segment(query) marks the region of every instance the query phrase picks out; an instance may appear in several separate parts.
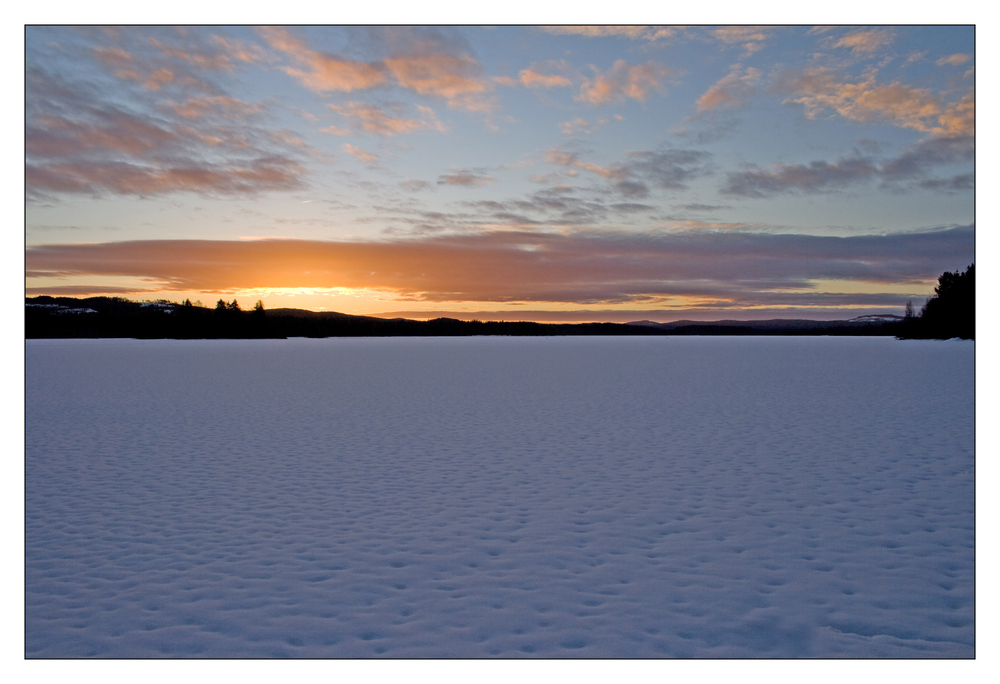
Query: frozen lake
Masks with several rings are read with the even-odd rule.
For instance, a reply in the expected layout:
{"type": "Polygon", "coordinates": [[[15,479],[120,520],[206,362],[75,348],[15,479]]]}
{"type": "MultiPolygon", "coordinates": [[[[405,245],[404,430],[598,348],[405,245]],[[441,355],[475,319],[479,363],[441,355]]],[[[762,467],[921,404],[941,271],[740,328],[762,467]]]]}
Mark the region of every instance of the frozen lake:
{"type": "Polygon", "coordinates": [[[30,657],[378,657],[974,657],[974,343],[866,338],[684,337],[556,338],[409,338],[243,341],[27,340],[26,346],[26,655],[30,657]]]}

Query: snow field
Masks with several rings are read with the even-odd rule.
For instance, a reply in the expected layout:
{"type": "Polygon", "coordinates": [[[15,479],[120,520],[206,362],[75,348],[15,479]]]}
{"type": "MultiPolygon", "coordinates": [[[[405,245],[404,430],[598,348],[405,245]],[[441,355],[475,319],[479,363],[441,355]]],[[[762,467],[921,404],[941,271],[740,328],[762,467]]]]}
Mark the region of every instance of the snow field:
{"type": "Polygon", "coordinates": [[[974,343],[871,338],[405,338],[251,341],[28,340],[26,348],[26,650],[27,657],[968,657],[974,656],[974,343]]]}

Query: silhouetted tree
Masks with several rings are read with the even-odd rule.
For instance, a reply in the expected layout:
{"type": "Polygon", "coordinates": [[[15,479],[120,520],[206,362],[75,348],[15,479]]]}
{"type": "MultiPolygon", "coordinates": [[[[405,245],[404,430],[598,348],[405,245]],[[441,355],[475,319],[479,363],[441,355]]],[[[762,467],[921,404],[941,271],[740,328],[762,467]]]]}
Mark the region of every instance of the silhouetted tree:
{"type": "Polygon", "coordinates": [[[227,309],[227,305],[225,301],[223,299],[219,299],[215,307],[217,311],[222,311],[227,309]]]}
{"type": "Polygon", "coordinates": [[[234,297],[234,300],[227,305],[227,308],[231,311],[241,311],[240,307],[236,299],[234,297]]]}
{"type": "Polygon", "coordinates": [[[253,311],[256,312],[263,313],[264,311],[264,306],[262,300],[258,300],[254,306],[253,311]]]}
{"type": "Polygon", "coordinates": [[[904,318],[908,319],[912,319],[914,316],[914,311],[912,301],[907,301],[904,312],[904,318]]]}
{"type": "Polygon", "coordinates": [[[946,272],[939,277],[939,284],[935,288],[935,293],[922,307],[919,318],[905,321],[908,325],[900,337],[907,338],[920,338],[947,339],[957,337],[964,339],[975,339],[975,279],[974,264],[970,264],[964,272],[946,272]]]}

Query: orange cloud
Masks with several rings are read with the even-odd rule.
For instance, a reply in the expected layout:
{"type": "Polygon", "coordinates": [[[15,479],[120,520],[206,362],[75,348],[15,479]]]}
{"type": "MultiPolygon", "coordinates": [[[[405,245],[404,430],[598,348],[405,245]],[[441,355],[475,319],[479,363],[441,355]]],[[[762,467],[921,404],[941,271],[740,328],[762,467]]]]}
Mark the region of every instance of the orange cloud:
{"type": "Polygon", "coordinates": [[[200,69],[230,71],[233,67],[232,62],[228,55],[216,52],[209,52],[193,50],[187,45],[183,50],[165,44],[155,38],[150,37],[149,42],[159,49],[162,54],[184,61],[200,69]]]}
{"type": "Polygon", "coordinates": [[[710,32],[713,37],[727,44],[741,44],[748,55],[763,49],[763,44],[769,37],[770,27],[740,26],[718,27],[710,32]]]}
{"type": "Polygon", "coordinates": [[[492,111],[496,104],[482,96],[492,89],[492,82],[483,76],[481,64],[473,57],[463,54],[451,54],[433,40],[409,40],[410,45],[405,52],[381,61],[360,62],[312,50],[304,40],[296,37],[287,29],[278,27],[266,27],[258,30],[271,47],[285,53],[302,65],[307,66],[308,70],[287,66],[281,69],[310,89],[319,92],[363,90],[387,84],[391,76],[400,87],[412,90],[421,95],[444,98],[450,108],[465,109],[469,111],[492,111]]]}
{"type": "Polygon", "coordinates": [[[212,39],[215,43],[224,49],[232,57],[242,62],[249,63],[258,63],[266,61],[267,56],[264,50],[258,46],[249,44],[238,40],[231,40],[215,34],[212,39]]]}
{"type": "Polygon", "coordinates": [[[813,68],[794,78],[788,84],[796,94],[789,100],[804,105],[807,117],[814,118],[826,109],[832,109],[842,116],[858,121],[891,123],[901,127],[939,135],[972,135],[974,131],[974,96],[971,90],[960,102],[942,105],[938,97],[927,88],[917,88],[898,82],[883,84],[876,82],[874,75],[869,75],[864,81],[857,83],[841,82],[832,71],[822,68],[813,68]]]}
{"type": "Polygon", "coordinates": [[[417,94],[444,98],[450,108],[459,108],[471,111],[490,111],[494,106],[480,96],[490,90],[489,82],[481,76],[481,66],[477,60],[467,55],[452,55],[441,53],[416,53],[388,59],[384,61],[386,67],[396,79],[400,86],[414,90],[417,94]]]}
{"type": "Polygon", "coordinates": [[[548,33],[556,35],[574,35],[591,38],[602,37],[622,37],[637,40],[653,41],[672,37],[677,34],[678,29],[670,27],[630,26],[542,26],[542,30],[548,33]]]}
{"type": "Polygon", "coordinates": [[[362,131],[388,137],[397,135],[414,133],[423,130],[434,130],[443,133],[446,129],[430,108],[417,105],[417,110],[422,114],[422,119],[409,119],[391,116],[377,106],[356,102],[349,102],[345,105],[329,105],[330,108],[348,120],[350,127],[346,129],[337,127],[327,127],[320,131],[337,135],[346,135],[353,131],[362,131]]]}
{"type": "Polygon", "coordinates": [[[609,71],[602,73],[594,67],[595,78],[585,80],[576,99],[592,105],[602,105],[628,98],[643,102],[651,91],[663,92],[663,80],[674,75],[673,71],[665,65],[652,61],[642,65],[631,65],[623,60],[617,60],[609,71]]]}
{"type": "Polygon", "coordinates": [[[305,42],[293,36],[287,29],[276,27],[265,27],[260,29],[261,34],[271,47],[286,53],[298,62],[308,67],[309,71],[290,67],[281,67],[284,72],[297,79],[306,87],[320,93],[333,91],[350,92],[355,90],[373,88],[386,82],[386,76],[377,65],[343,59],[333,55],[318,52],[309,48],[305,42]]]}
{"type": "Polygon", "coordinates": [[[344,151],[365,164],[374,165],[376,164],[379,158],[377,155],[366,151],[353,145],[345,143],[341,146],[344,151]]]}
{"type": "Polygon", "coordinates": [[[893,31],[885,29],[856,30],[842,37],[835,43],[834,47],[850,48],[853,53],[873,53],[893,42],[895,35],[893,31]]]}
{"type": "Polygon", "coordinates": [[[696,106],[699,112],[723,108],[741,107],[753,92],[753,87],[759,83],[761,76],[761,71],[749,66],[741,75],[738,63],[732,69],[729,74],[710,87],[697,101],[696,106]]]}
{"type": "Polygon", "coordinates": [[[564,76],[543,74],[529,69],[524,69],[519,72],[519,80],[525,87],[534,88],[540,87],[544,88],[563,87],[571,86],[572,82],[564,76]]]}
{"type": "MultiPolygon", "coordinates": [[[[579,117],[574,119],[560,124],[563,135],[564,134],[570,135],[578,133],[586,133],[588,134],[592,132],[591,124],[587,121],[579,117]]],[[[603,124],[607,122],[607,119],[602,119],[598,124],[603,124]]]]}
{"type": "Polygon", "coordinates": [[[965,54],[954,54],[939,59],[935,62],[938,66],[942,66],[946,65],[955,66],[961,65],[971,60],[971,55],[965,54]]]}

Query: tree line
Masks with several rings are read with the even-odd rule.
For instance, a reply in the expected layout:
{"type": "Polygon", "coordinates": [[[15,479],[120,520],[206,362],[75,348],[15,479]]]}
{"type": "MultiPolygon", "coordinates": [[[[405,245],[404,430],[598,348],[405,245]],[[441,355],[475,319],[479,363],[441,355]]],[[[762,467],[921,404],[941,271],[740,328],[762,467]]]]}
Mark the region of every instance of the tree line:
{"type": "Polygon", "coordinates": [[[946,272],[940,276],[933,295],[925,303],[918,314],[914,313],[912,302],[907,303],[901,332],[896,336],[901,339],[975,339],[975,271],[973,262],[964,272],[946,272]]]}

